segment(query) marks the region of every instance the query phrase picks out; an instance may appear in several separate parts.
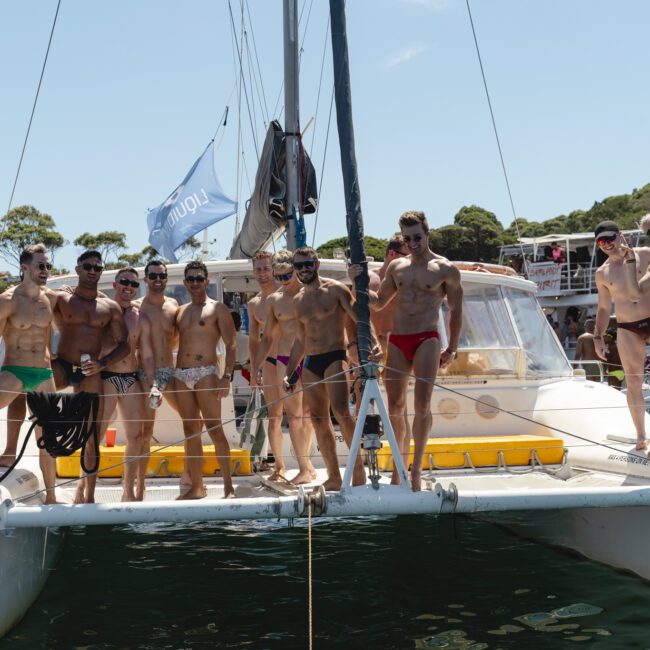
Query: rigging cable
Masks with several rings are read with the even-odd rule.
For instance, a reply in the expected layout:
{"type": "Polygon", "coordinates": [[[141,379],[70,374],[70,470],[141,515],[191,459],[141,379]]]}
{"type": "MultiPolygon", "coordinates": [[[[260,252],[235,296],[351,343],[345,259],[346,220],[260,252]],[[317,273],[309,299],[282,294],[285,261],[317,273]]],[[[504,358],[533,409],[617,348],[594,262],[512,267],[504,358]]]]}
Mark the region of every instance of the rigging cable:
{"type": "Polygon", "coordinates": [[[527,264],[521,239],[521,234],[519,228],[518,221],[504,158],[493,109],[491,101],[482,60],[470,6],[470,0],[466,0],[466,4],[474,42],[476,50],[485,92],[490,114],[497,145],[501,164],[513,217],[515,227],[520,244],[524,267],[527,273],[527,264]]]}
{"type": "Polygon", "coordinates": [[[245,4],[248,16],[248,21],[250,26],[250,30],[253,43],[253,49],[256,63],[257,71],[259,78],[264,106],[265,122],[265,129],[270,121],[270,116],[264,87],[263,78],[261,72],[261,66],[260,66],[253,25],[247,0],[245,0],[245,4]]]}
{"type": "Polygon", "coordinates": [[[26,133],[19,162],[10,197],[7,210],[7,214],[10,211],[14,196],[27,144],[42,83],[51,45],[56,24],[61,2],[61,0],[58,0],[57,6],[44,59],[38,84],[26,133]]]}

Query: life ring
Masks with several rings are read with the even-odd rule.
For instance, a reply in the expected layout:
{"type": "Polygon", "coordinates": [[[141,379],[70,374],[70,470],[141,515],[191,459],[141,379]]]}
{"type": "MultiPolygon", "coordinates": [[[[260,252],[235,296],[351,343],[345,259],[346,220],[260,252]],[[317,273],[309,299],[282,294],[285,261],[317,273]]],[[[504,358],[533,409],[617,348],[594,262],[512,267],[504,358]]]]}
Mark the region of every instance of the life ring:
{"type": "Polygon", "coordinates": [[[470,271],[505,275],[519,277],[514,269],[501,265],[477,262],[457,261],[453,261],[452,264],[461,271],[470,271]]]}

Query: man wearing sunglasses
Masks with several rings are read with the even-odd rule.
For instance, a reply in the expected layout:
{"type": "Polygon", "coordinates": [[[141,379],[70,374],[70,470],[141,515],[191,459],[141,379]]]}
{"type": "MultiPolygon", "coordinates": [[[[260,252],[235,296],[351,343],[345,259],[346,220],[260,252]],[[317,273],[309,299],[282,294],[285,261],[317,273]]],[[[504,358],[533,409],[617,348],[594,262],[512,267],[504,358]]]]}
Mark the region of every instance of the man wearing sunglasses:
{"type": "MultiPolygon", "coordinates": [[[[411,486],[414,491],[420,491],[422,462],[427,439],[432,427],[431,399],[438,368],[448,367],[456,357],[462,322],[462,289],[459,270],[445,258],[432,252],[429,247],[429,227],[424,213],[420,211],[409,211],[400,216],[399,223],[402,235],[409,251],[409,256],[394,260],[388,267],[383,281],[377,293],[370,291],[372,309],[384,309],[393,299],[400,300],[393,314],[393,326],[389,339],[387,362],[384,376],[392,424],[406,464],[408,458],[410,443],[405,424],[408,384],[411,375],[415,378],[414,397],[414,418],[412,428],[414,443],[414,454],[411,472],[411,486]],[[441,305],[446,298],[450,314],[448,347],[441,351],[438,317],[441,305]]],[[[393,483],[400,479],[394,471],[393,483]]]]}
{"type": "MultiPolygon", "coordinates": [[[[143,431],[143,453],[148,454],[153,435],[156,412],[149,404],[160,405],[160,392],[173,409],[178,413],[174,381],[174,351],[178,345],[178,332],[176,326],[176,319],[179,308],[178,302],[173,298],[165,295],[168,279],[167,265],[159,259],[151,259],[145,266],[143,279],[146,286],[146,294],[144,298],[134,302],[149,321],[151,334],[150,340],[154,359],[154,374],[150,375],[146,368],[146,383],[151,394],[149,403],[145,406],[145,419],[143,431]]],[[[145,473],[149,457],[142,458],[140,473],[145,473]]],[[[185,474],[184,484],[189,476],[185,474]]]]}
{"type": "MultiPolygon", "coordinates": [[[[0,334],[4,340],[5,356],[0,372],[0,409],[14,404],[7,416],[7,446],[0,462],[1,467],[10,466],[15,460],[18,438],[25,411],[23,393],[34,391],[55,392],[50,355],[50,336],[53,313],[59,295],[45,287],[52,266],[49,261],[47,250],[43,244],[35,244],[24,249],[19,258],[21,282],[0,295],[0,334]]],[[[55,493],[56,461],[42,448],[39,452],[39,460],[46,491],[45,504],[56,503],[55,493]]]]}
{"type": "MultiPolygon", "coordinates": [[[[286,390],[293,390],[297,380],[296,373],[300,359],[304,356],[302,375],[304,395],[311,412],[318,444],[326,466],[328,478],[323,485],[326,490],[335,491],[340,490],[342,483],[336,449],[334,431],[330,415],[330,405],[349,448],[352,441],[356,421],[349,411],[349,389],[347,378],[346,322],[357,323],[353,296],[345,285],[335,280],[319,277],[319,263],[317,253],[313,248],[305,246],[296,250],[293,257],[293,267],[303,287],[294,299],[294,307],[298,323],[296,344],[293,348],[287,368],[285,383],[286,390]]],[[[360,455],[356,455],[353,477],[353,485],[362,485],[367,481],[360,455]]],[[[376,341],[373,328],[373,354],[377,355],[380,349],[376,341]]]]}
{"type": "Polygon", "coordinates": [[[650,263],[650,248],[631,248],[627,245],[618,225],[613,221],[602,221],[595,228],[595,236],[598,247],[607,256],[607,260],[597,269],[595,278],[598,291],[598,304],[594,340],[596,352],[601,359],[606,360],[607,348],[604,336],[609,324],[613,299],[617,330],[617,343],[627,387],[627,403],[637,436],[636,450],[648,450],[645,426],[645,406],[642,389],[646,343],[650,338],[650,291],[644,291],[645,284],[643,276],[650,263]]]}
{"type": "Polygon", "coordinates": [[[180,306],[177,319],[179,338],[179,345],[175,375],[178,392],[177,400],[186,440],[186,460],[191,486],[179,499],[201,499],[206,493],[202,475],[202,460],[201,429],[203,420],[207,432],[212,440],[223,480],[225,498],[234,497],[230,465],[230,449],[222,426],[221,413],[221,399],[228,395],[236,358],[236,332],[229,309],[222,303],[206,296],[209,280],[206,266],[202,262],[194,261],[187,264],[184,271],[184,284],[191,297],[190,303],[180,306]],[[226,349],[225,373],[219,378],[217,366],[217,345],[222,338],[226,349]]]}
{"type": "MultiPolygon", "coordinates": [[[[278,381],[277,362],[277,341],[272,346],[268,347],[265,357],[261,365],[263,381],[263,393],[267,408],[268,418],[268,437],[275,464],[275,469],[268,480],[283,480],[285,471],[285,465],[283,455],[283,436],[281,428],[282,408],[281,399],[284,395],[281,381],[278,381]]],[[[260,251],[252,258],[253,274],[260,287],[260,292],[248,302],[248,311],[250,328],[249,337],[249,357],[253,362],[257,357],[257,352],[262,340],[266,325],[268,299],[278,288],[278,284],[273,275],[272,254],[266,251],[260,251]]],[[[255,384],[256,379],[254,374],[251,378],[251,385],[255,384]]]]}
{"type": "MultiPolygon", "coordinates": [[[[56,359],[51,363],[57,390],[72,386],[74,392],[88,391],[102,395],[103,385],[100,373],[110,365],[119,361],[129,354],[129,344],[122,310],[116,302],[104,296],[99,296],[97,287],[104,268],[99,251],[89,250],[79,256],[75,269],[79,278],[78,285],[69,293],[60,291],[54,312],[55,324],[60,333],[56,359]],[[108,354],[102,354],[103,341],[112,341],[108,354]]],[[[93,503],[96,475],[92,474],[79,482],[75,499],[76,503],[93,503]]],[[[95,456],[94,441],[90,438],[86,447],[86,464],[92,466],[95,456]]],[[[101,397],[97,420],[105,425],[104,401],[101,397]]]]}
{"type": "MultiPolygon", "coordinates": [[[[124,466],[122,501],[143,500],[145,487],[146,467],[137,456],[146,456],[150,448],[144,444],[145,394],[149,387],[145,378],[155,376],[155,369],[151,338],[151,325],[148,318],[133,301],[137,297],[140,285],[138,273],[133,267],[126,267],[117,271],[113,284],[115,300],[123,311],[130,349],[129,354],[122,359],[107,366],[100,374],[104,384],[104,410],[107,423],[111,420],[117,406],[126,438],[125,456],[128,462],[124,466]]],[[[114,346],[114,341],[104,341],[104,347],[111,350],[114,346]]]]}
{"type": "MultiPolygon", "coordinates": [[[[264,374],[262,368],[265,364],[269,350],[277,348],[277,364],[271,366],[275,372],[275,383],[281,386],[286,373],[286,369],[295,340],[298,324],[294,308],[294,298],[302,288],[292,267],[293,253],[287,250],[280,250],[272,256],[272,269],[275,280],[281,287],[267,298],[266,318],[263,337],[258,347],[256,357],[253,361],[253,376],[259,386],[264,384],[264,374]]],[[[289,481],[295,485],[310,483],[317,476],[309,457],[313,432],[309,410],[302,407],[306,405],[301,391],[294,395],[284,397],[279,403],[287,415],[290,437],[299,467],[298,474],[289,481]]]]}

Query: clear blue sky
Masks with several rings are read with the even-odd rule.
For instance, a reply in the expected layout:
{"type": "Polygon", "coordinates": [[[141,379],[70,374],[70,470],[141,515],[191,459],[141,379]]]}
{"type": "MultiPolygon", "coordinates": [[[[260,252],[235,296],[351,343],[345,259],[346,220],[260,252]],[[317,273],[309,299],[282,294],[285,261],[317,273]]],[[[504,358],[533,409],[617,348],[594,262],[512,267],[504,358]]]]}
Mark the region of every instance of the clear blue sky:
{"type": "MultiPolygon", "coordinates": [[[[13,205],[29,203],[53,216],[60,232],[71,241],[84,231],[119,230],[125,232],[131,252],[147,244],[146,210],[159,204],[183,177],[213,135],[226,103],[230,106],[230,122],[217,139],[216,169],[226,193],[237,196],[237,76],[227,0],[63,0],[32,130],[13,205]]],[[[609,195],[628,192],[650,182],[650,87],[648,83],[650,3],[643,0],[473,0],[471,5],[518,216],[538,221],[583,208],[609,195]]],[[[347,12],[357,156],[366,233],[383,238],[395,232],[397,216],[406,209],[424,209],[433,227],[449,224],[462,205],[477,204],[496,213],[506,227],[512,219],[464,0],[347,0],[347,12]]],[[[57,0],[4,0],[0,5],[0,83],[4,93],[0,108],[0,214],[6,211],[57,0]]],[[[303,127],[315,113],[323,46],[327,47],[318,120],[304,137],[319,176],[323,163],[332,81],[330,42],[326,32],[328,4],[325,0],[298,0],[302,11],[301,116],[303,127]]],[[[280,0],[246,0],[253,27],[247,26],[250,48],[255,37],[269,116],[275,118],[282,73],[282,4],[280,0]]],[[[325,166],[316,244],[345,233],[344,207],[335,119],[333,115],[325,166]]],[[[248,113],[243,99],[241,117],[246,167],[238,197],[243,207],[257,167],[248,113]]],[[[221,258],[228,252],[234,231],[234,217],[210,229],[212,253],[221,258]]],[[[254,94],[256,138],[263,140],[265,117],[255,92],[248,83],[249,98],[254,94]]],[[[59,253],[55,262],[71,267],[78,251],[71,245],[59,253]]],[[[231,0],[238,31],[240,2],[231,0]]],[[[314,234],[314,219],[308,218],[309,242],[314,234]]]]}

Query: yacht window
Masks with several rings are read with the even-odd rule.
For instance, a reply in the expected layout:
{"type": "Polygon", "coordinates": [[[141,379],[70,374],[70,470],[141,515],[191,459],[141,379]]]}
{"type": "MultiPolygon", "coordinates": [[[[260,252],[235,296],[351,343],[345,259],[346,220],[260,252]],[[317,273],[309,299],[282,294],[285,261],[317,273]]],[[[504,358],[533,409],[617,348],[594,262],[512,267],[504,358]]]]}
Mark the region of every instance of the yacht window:
{"type": "Polygon", "coordinates": [[[531,293],[507,287],[503,287],[513,315],[514,320],[521,339],[526,358],[526,369],[528,375],[570,376],[572,372],[570,365],[555,334],[550,326],[537,301],[531,293]]]}

